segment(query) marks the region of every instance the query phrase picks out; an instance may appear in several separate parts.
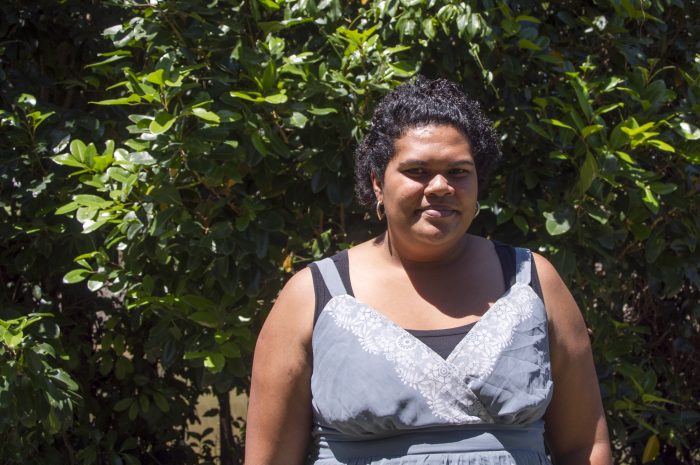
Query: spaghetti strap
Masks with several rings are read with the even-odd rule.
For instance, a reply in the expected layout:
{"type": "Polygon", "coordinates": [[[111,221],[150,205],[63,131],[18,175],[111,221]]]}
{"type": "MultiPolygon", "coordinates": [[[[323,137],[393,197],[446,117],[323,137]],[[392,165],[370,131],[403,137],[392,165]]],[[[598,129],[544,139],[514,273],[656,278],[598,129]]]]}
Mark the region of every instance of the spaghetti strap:
{"type": "Polygon", "coordinates": [[[321,274],[322,278],[332,297],[348,294],[333,260],[329,258],[325,258],[325,259],[315,262],[316,265],[321,274]]]}
{"type": "Polygon", "coordinates": [[[531,263],[532,256],[530,250],[528,249],[516,247],[515,249],[516,261],[516,282],[524,284],[530,284],[532,271],[531,268],[532,264],[531,263]]]}

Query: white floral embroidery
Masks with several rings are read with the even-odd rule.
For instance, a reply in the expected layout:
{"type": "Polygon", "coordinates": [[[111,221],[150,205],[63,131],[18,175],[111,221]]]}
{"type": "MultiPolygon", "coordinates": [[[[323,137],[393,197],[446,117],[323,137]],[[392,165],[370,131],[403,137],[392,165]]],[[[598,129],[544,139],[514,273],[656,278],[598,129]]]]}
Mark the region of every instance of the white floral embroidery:
{"type": "Polygon", "coordinates": [[[458,345],[450,355],[447,360],[453,364],[466,382],[473,380],[483,380],[493,371],[495,364],[503,350],[511,344],[515,329],[519,324],[532,316],[536,306],[542,304],[539,298],[529,285],[517,281],[510,289],[508,293],[501,298],[491,307],[458,345]]]}
{"type": "Polygon", "coordinates": [[[370,307],[360,303],[348,295],[341,295],[333,298],[323,311],[331,315],[338,326],[353,333],[366,352],[383,356],[392,363],[401,381],[410,387],[417,390],[426,401],[433,414],[451,423],[481,423],[494,421],[467,385],[463,382],[463,378],[453,365],[447,362],[412,335],[370,307]]]}

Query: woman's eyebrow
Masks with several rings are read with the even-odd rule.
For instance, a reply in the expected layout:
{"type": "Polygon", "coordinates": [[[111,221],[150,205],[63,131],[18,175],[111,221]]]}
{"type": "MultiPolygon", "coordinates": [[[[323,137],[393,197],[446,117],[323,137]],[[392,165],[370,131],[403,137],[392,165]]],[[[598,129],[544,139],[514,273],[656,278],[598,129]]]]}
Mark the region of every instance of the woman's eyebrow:
{"type": "MultiPolygon", "coordinates": [[[[408,166],[426,166],[429,164],[427,161],[418,159],[410,159],[401,161],[398,165],[400,168],[408,166]]],[[[463,159],[448,163],[448,167],[454,167],[458,166],[467,165],[474,166],[475,164],[473,160],[469,159],[463,159]]]]}

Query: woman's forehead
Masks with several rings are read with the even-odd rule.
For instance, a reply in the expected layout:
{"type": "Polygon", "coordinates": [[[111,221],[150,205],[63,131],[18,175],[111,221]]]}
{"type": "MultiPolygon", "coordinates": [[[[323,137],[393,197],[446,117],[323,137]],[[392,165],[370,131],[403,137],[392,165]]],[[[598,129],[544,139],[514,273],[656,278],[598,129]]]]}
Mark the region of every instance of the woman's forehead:
{"type": "Polygon", "coordinates": [[[395,141],[395,148],[394,159],[418,158],[419,159],[429,155],[452,158],[461,158],[469,160],[473,160],[471,149],[468,139],[464,136],[462,132],[450,125],[427,125],[407,130],[400,138],[395,141]]]}

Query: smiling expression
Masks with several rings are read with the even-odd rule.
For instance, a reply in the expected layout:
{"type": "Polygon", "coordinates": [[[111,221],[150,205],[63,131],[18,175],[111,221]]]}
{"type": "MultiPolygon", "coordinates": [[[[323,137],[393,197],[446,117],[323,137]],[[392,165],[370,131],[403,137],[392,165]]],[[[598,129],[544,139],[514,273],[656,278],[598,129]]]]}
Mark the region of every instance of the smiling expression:
{"type": "Polygon", "coordinates": [[[387,164],[382,184],[373,178],[373,186],[378,199],[384,203],[389,232],[394,241],[408,245],[457,243],[463,236],[474,218],[477,198],[477,175],[469,141],[460,131],[450,125],[427,125],[407,130],[404,135],[395,141],[395,155],[387,164]]]}

